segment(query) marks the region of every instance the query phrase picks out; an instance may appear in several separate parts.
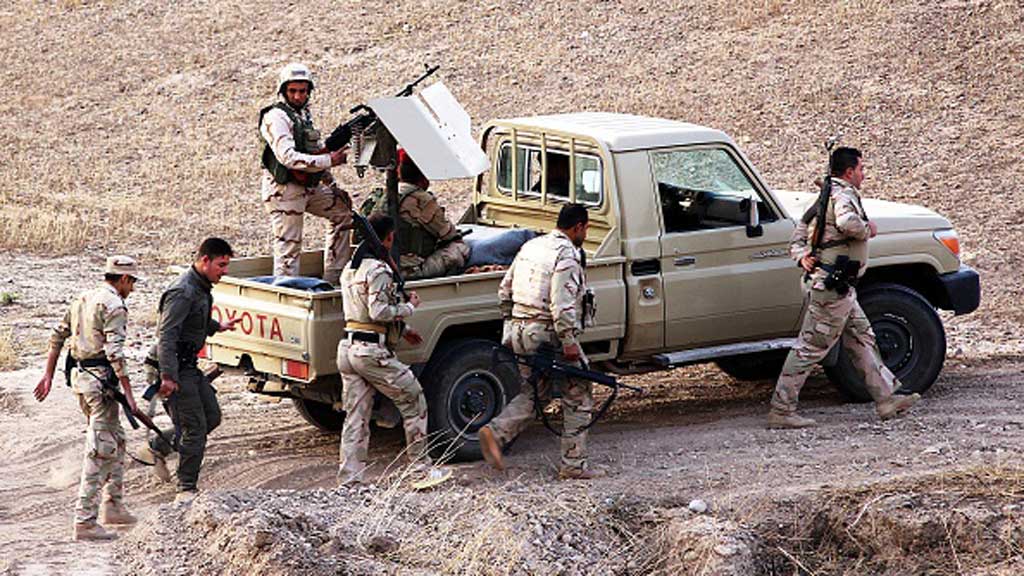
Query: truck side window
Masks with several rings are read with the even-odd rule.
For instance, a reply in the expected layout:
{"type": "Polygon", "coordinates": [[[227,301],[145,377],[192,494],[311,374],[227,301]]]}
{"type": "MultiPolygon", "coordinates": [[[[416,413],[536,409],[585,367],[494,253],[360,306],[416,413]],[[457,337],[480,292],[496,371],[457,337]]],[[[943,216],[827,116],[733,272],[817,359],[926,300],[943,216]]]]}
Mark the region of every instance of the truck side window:
{"type": "Polygon", "coordinates": [[[652,163],[661,203],[666,232],[681,232],[747,225],[749,217],[746,200],[753,198],[757,199],[760,219],[763,223],[778,219],[758,193],[750,180],[727,151],[719,148],[658,152],[652,153],[652,163]]]}
{"type": "MultiPolygon", "coordinates": [[[[569,154],[553,150],[547,150],[547,170],[545,174],[542,164],[540,148],[522,144],[518,148],[518,176],[516,180],[519,193],[525,196],[540,196],[542,188],[542,178],[546,178],[548,199],[555,202],[564,202],[569,200],[570,172],[569,154]]],[[[587,154],[575,154],[575,177],[576,201],[586,205],[599,206],[603,200],[603,178],[601,161],[598,157],[587,154]]],[[[507,142],[502,144],[498,156],[497,179],[498,189],[504,193],[511,193],[511,174],[512,170],[511,145],[507,142]]]]}

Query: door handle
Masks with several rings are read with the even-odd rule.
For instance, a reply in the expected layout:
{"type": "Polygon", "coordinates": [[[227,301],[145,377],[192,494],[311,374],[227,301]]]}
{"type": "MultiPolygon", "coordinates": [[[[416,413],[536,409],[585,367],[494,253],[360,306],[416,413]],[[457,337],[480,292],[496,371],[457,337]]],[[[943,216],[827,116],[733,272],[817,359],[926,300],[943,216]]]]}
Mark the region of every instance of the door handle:
{"type": "Polygon", "coordinates": [[[688,266],[696,264],[696,258],[692,256],[682,256],[674,259],[674,264],[679,267],[688,266]]]}

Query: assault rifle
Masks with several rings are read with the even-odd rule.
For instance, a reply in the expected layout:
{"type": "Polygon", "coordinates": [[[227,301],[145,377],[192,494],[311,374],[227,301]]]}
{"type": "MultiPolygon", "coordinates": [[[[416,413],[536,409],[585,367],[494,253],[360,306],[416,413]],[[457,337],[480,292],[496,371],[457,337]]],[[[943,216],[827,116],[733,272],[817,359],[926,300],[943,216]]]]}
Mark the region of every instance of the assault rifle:
{"type": "MultiPolygon", "coordinates": [[[[172,446],[170,441],[145,413],[140,410],[134,411],[123,392],[118,388],[119,382],[112,368],[107,367],[107,377],[101,377],[86,366],[72,357],[70,353],[65,357],[65,374],[70,387],[71,370],[75,367],[94,378],[101,383],[104,395],[108,396],[123,406],[126,418],[133,429],[140,429],[140,420],[146,427],[154,432],[165,442],[172,446]]],[[[93,366],[97,367],[104,367],[102,361],[93,366]]]]}
{"type": "Polygon", "coordinates": [[[826,141],[825,145],[828,167],[826,175],[822,180],[819,195],[817,202],[808,208],[802,217],[803,224],[807,225],[818,216],[817,223],[810,243],[812,256],[817,257],[823,243],[826,215],[831,197],[832,185],[832,151],[842,134],[838,133],[826,141]]]}
{"type": "Polygon", "coordinates": [[[567,378],[581,379],[610,388],[611,394],[593,415],[590,422],[579,430],[582,431],[590,428],[603,416],[617,396],[620,389],[624,388],[642,394],[644,389],[621,383],[613,376],[592,370],[584,363],[583,367],[577,367],[559,360],[560,356],[551,344],[542,344],[533,355],[521,355],[503,346],[494,346],[492,353],[492,364],[510,362],[530,368],[530,375],[526,381],[532,388],[535,412],[549,431],[556,435],[562,435],[552,427],[541,403],[539,386],[542,379],[548,379],[551,385],[551,398],[562,397],[557,384],[567,378]],[[500,359],[504,356],[505,360],[500,359]]]}
{"type": "Polygon", "coordinates": [[[405,300],[409,300],[405,288],[405,281],[396,263],[370,224],[367,218],[356,210],[352,210],[352,216],[355,228],[362,239],[356,251],[353,255],[351,265],[357,268],[361,263],[362,259],[369,255],[387,264],[391,271],[397,290],[405,300]]]}

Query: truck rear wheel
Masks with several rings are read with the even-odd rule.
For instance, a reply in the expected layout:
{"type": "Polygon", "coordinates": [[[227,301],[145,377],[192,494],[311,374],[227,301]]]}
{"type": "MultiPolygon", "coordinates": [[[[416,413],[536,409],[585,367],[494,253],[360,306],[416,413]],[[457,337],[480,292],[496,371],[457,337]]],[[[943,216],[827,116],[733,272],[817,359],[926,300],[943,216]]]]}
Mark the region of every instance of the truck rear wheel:
{"type": "Polygon", "coordinates": [[[322,432],[332,433],[341,432],[344,421],[344,414],[333,410],[331,405],[322,402],[301,398],[293,398],[292,400],[296,409],[303,419],[322,432]]]}
{"type": "MultiPolygon", "coordinates": [[[[859,301],[873,328],[881,355],[885,363],[902,384],[898,393],[922,393],[929,389],[936,380],[945,360],[946,342],[944,328],[936,311],[921,294],[907,287],[895,284],[877,284],[864,289],[859,295],[859,301]]],[[[850,401],[865,402],[873,400],[864,385],[863,378],[854,367],[846,351],[840,348],[836,365],[824,367],[827,376],[850,401]]]]}
{"type": "Polygon", "coordinates": [[[435,457],[448,452],[456,460],[474,460],[482,458],[476,432],[495,417],[519,391],[520,378],[517,366],[508,362],[494,363],[493,350],[496,344],[490,340],[468,339],[454,342],[429,362],[421,377],[428,405],[429,428],[435,457]]]}

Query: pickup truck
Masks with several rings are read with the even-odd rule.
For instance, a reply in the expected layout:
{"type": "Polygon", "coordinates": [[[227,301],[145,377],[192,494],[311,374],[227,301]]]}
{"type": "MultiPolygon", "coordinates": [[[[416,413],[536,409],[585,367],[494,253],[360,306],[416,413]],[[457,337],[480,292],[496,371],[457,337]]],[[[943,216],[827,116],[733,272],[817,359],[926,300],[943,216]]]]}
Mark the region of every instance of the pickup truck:
{"type": "MultiPolygon", "coordinates": [[[[719,130],[671,120],[610,113],[575,113],[491,121],[482,131],[479,144],[491,163],[475,180],[472,202],[458,225],[478,241],[516,227],[549,232],[563,203],[582,202],[591,212],[591,226],[585,244],[588,282],[596,294],[596,323],[583,334],[582,343],[593,367],[623,376],[712,361],[737,380],[775,379],[796,334],[805,302],[800,285],[801,271],[789,257],[787,245],[796,222],[815,195],[772,190],[732,139],[719,130]],[[552,167],[559,163],[569,168],[556,174],[552,167]]],[[[924,207],[868,199],[864,209],[878,225],[878,236],[870,241],[870,265],[858,288],[860,302],[871,319],[884,360],[903,383],[902,392],[925,392],[935,381],[945,361],[946,339],[938,308],[962,315],[976,310],[980,299],[979,275],[959,261],[959,239],[949,220],[924,207]]],[[[341,291],[309,292],[252,281],[272,270],[270,257],[238,258],[214,291],[216,318],[242,318],[238,329],[211,337],[204,356],[224,366],[242,368],[250,377],[249,389],[254,393],[292,398],[298,411],[313,425],[328,432],[341,429],[341,387],[334,358],[343,327],[341,291]]],[[[496,415],[522,384],[515,365],[494,362],[492,350],[502,335],[497,290],[503,272],[493,271],[408,282],[424,301],[408,323],[424,336],[421,345],[399,347],[399,359],[414,366],[428,398],[431,431],[448,441],[459,458],[479,458],[476,430],[496,415]]],[[[827,376],[852,400],[867,400],[866,390],[839,345],[824,363],[827,376]]],[[[315,277],[321,268],[321,253],[309,252],[301,255],[301,273],[315,277]]]]}

